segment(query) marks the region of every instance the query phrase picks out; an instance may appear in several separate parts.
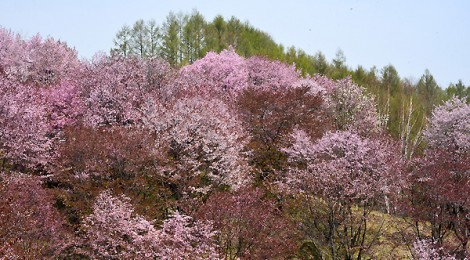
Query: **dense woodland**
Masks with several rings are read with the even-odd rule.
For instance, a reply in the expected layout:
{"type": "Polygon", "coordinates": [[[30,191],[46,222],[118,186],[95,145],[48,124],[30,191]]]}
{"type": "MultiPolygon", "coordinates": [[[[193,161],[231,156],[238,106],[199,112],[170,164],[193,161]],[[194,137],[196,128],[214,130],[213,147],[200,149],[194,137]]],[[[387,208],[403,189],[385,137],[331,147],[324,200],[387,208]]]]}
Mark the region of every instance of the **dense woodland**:
{"type": "Polygon", "coordinates": [[[313,55],[275,43],[269,35],[235,18],[227,20],[220,16],[209,22],[196,11],[190,14],[169,14],[163,23],[139,20],[131,27],[125,26],[116,34],[115,45],[110,54],[98,53],[90,60],[78,60],[76,51],[65,43],[37,35],[28,40],[0,27],[0,259],[7,259],[425,259],[464,259],[469,257],[470,217],[470,88],[459,81],[442,90],[427,69],[417,83],[401,78],[392,64],[381,69],[349,68],[341,50],[330,63],[321,52],[313,55]]]}

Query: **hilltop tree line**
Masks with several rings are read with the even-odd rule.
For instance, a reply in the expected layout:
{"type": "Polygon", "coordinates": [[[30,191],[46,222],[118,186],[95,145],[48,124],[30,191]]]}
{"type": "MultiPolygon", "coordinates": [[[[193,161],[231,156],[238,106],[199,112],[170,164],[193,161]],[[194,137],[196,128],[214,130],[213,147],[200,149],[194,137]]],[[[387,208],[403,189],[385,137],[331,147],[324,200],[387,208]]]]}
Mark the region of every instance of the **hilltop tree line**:
{"type": "Polygon", "coordinates": [[[393,65],[388,65],[380,69],[375,67],[367,69],[362,66],[355,68],[348,67],[344,53],[339,49],[332,61],[327,60],[324,54],[320,51],[312,55],[307,53],[303,50],[293,47],[286,47],[275,42],[270,35],[254,27],[247,22],[242,22],[234,16],[226,20],[220,15],[215,17],[212,21],[207,21],[197,10],[189,14],[177,13],[170,13],[161,24],[157,24],[155,20],[146,21],[138,20],[131,26],[123,26],[116,35],[114,40],[115,46],[110,52],[115,55],[136,56],[143,58],[159,57],[167,60],[171,66],[180,67],[193,62],[205,56],[207,52],[213,51],[218,52],[231,47],[240,55],[244,57],[259,56],[292,64],[304,75],[320,74],[336,80],[351,76],[353,81],[375,96],[380,114],[387,119],[387,129],[394,136],[398,138],[405,138],[409,135],[419,139],[418,133],[423,129],[426,116],[430,115],[432,108],[455,96],[470,102],[470,86],[465,86],[461,80],[451,84],[444,90],[437,83],[430,71],[426,70],[417,81],[401,77],[393,65]],[[412,123],[411,131],[407,131],[408,120],[412,123]]]}
{"type": "MultiPolygon", "coordinates": [[[[391,112],[385,114],[378,97],[349,77],[335,79],[327,75],[302,73],[295,65],[263,56],[243,57],[233,45],[219,51],[207,51],[203,57],[187,63],[173,64],[163,58],[124,53],[98,54],[91,60],[79,60],[75,51],[64,43],[37,35],[28,40],[1,27],[0,41],[0,257],[10,259],[72,258],[81,259],[363,259],[373,258],[462,259],[468,256],[470,202],[466,191],[470,190],[470,106],[463,98],[455,97],[433,107],[426,119],[427,125],[417,125],[419,102],[411,98],[400,114],[399,136],[390,135],[391,112]]],[[[433,82],[430,74],[422,83],[433,82]]],[[[385,105],[394,101],[385,95],[385,105]]],[[[179,63],[187,56],[178,53],[179,63]]]]}

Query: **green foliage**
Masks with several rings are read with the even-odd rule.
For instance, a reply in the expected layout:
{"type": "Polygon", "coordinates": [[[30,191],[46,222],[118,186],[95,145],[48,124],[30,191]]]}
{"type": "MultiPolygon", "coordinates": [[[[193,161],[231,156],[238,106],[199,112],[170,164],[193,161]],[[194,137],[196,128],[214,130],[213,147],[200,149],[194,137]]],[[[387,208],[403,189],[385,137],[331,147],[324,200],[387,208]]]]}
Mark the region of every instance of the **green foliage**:
{"type": "Polygon", "coordinates": [[[444,92],[437,84],[432,74],[431,74],[427,68],[424,73],[421,77],[416,87],[417,91],[423,102],[424,107],[428,115],[430,115],[432,110],[433,106],[441,103],[445,99],[444,92]]]}
{"type": "Polygon", "coordinates": [[[454,84],[450,84],[446,91],[447,98],[450,98],[455,96],[460,98],[466,100],[467,103],[470,103],[470,86],[465,87],[465,86],[461,80],[459,80],[458,83],[454,84]]]}

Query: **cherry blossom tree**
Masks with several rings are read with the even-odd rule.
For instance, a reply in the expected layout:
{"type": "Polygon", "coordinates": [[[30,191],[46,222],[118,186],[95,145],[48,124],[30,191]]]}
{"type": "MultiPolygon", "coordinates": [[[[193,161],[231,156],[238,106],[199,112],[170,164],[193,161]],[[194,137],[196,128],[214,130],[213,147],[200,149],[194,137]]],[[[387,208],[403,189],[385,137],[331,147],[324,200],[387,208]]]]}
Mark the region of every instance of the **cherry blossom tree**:
{"type": "Polygon", "coordinates": [[[394,152],[392,143],[371,139],[365,139],[352,132],[347,131],[329,132],[313,144],[305,132],[298,130],[293,133],[294,142],[292,147],[283,150],[289,154],[292,160],[306,164],[306,169],[294,170],[289,174],[288,182],[304,191],[314,191],[324,197],[340,201],[352,201],[365,202],[378,197],[382,194],[390,192],[392,173],[399,161],[393,153],[394,152]]]}
{"type": "Polygon", "coordinates": [[[16,34],[9,31],[2,27],[0,27],[0,75],[8,77],[12,77],[23,70],[24,70],[25,65],[22,61],[22,52],[24,48],[24,42],[18,33],[16,34]]]}
{"type": "MultiPolygon", "coordinates": [[[[248,175],[249,169],[242,153],[246,139],[246,135],[240,123],[223,102],[217,99],[209,99],[195,96],[178,100],[166,107],[158,103],[149,104],[145,111],[144,123],[157,139],[155,140],[156,149],[163,149],[168,152],[169,159],[166,166],[166,174],[172,181],[182,184],[188,184],[198,178],[207,178],[215,185],[228,185],[234,188],[242,186],[249,181],[248,175]]],[[[194,187],[199,188],[198,183],[194,187]]]]}
{"type": "Polygon", "coordinates": [[[298,130],[292,136],[294,140],[292,146],[284,149],[293,164],[285,176],[286,182],[282,187],[294,193],[302,192],[307,202],[307,207],[303,228],[319,250],[325,249],[322,253],[333,258],[343,256],[349,259],[353,257],[360,259],[372,243],[377,243],[374,233],[367,229],[367,220],[371,210],[378,205],[386,202],[381,202],[385,196],[399,190],[400,158],[396,145],[387,140],[367,139],[349,131],[328,132],[314,144],[305,132],[298,130]],[[361,208],[355,209],[356,205],[361,208]]]}
{"type": "Polygon", "coordinates": [[[413,247],[412,250],[414,259],[421,260],[453,260],[458,259],[453,256],[451,256],[444,252],[442,248],[436,248],[436,247],[432,242],[425,240],[418,240],[413,243],[413,247]]]}
{"type": "Polygon", "coordinates": [[[255,259],[275,259],[292,257],[295,253],[297,236],[294,225],[290,221],[283,213],[273,199],[264,198],[264,193],[261,189],[244,188],[234,192],[219,192],[212,194],[206,202],[196,211],[196,217],[205,220],[211,221],[217,230],[215,237],[218,245],[218,253],[225,259],[254,258],[255,259]]]}
{"type": "Polygon", "coordinates": [[[259,57],[255,56],[246,60],[246,64],[248,72],[248,82],[249,86],[253,86],[257,89],[264,90],[274,90],[285,89],[289,88],[300,78],[300,74],[296,71],[295,66],[289,66],[286,64],[279,61],[273,61],[259,57]]]}
{"type": "Polygon", "coordinates": [[[18,81],[24,83],[41,86],[46,86],[56,84],[62,80],[72,78],[76,75],[76,71],[81,67],[80,61],[78,60],[76,51],[70,48],[64,43],[48,38],[44,40],[38,35],[33,36],[30,40],[24,40],[17,34],[10,32],[3,28],[0,28],[0,71],[7,77],[18,81]]]}
{"type": "Polygon", "coordinates": [[[54,199],[48,191],[41,187],[42,183],[39,178],[15,172],[8,173],[0,172],[0,257],[7,259],[36,259],[51,258],[58,255],[64,249],[74,240],[72,233],[66,227],[62,217],[54,206],[54,199]]]}
{"type": "Polygon", "coordinates": [[[425,225],[418,225],[420,220],[430,222],[431,241],[440,247],[446,247],[450,252],[457,253],[463,257],[468,256],[468,233],[470,222],[468,217],[470,206],[470,201],[465,191],[470,190],[470,181],[468,173],[470,172],[470,106],[459,99],[453,99],[435,108],[423,135],[428,145],[422,157],[415,160],[411,173],[408,180],[409,184],[405,194],[405,202],[402,208],[406,213],[414,217],[416,221],[414,225],[419,239],[425,239],[424,234],[425,225]],[[448,235],[451,231],[459,243],[456,247],[452,242],[448,235]]]}
{"type": "Polygon", "coordinates": [[[236,96],[242,91],[248,87],[255,87],[258,89],[272,90],[282,88],[289,88],[301,75],[295,70],[295,66],[290,66],[278,61],[273,61],[259,57],[253,57],[246,59],[238,55],[232,48],[224,50],[219,54],[212,52],[207,53],[205,57],[197,61],[190,65],[183,67],[180,71],[178,77],[175,81],[175,87],[185,92],[198,93],[204,95],[208,93],[225,96],[236,96]]]}
{"type": "Polygon", "coordinates": [[[211,222],[203,221],[194,221],[191,217],[181,214],[177,210],[171,217],[164,221],[158,235],[160,251],[160,256],[166,259],[218,259],[219,257],[214,237],[217,233],[213,228],[211,222]]]}
{"type": "Polygon", "coordinates": [[[232,48],[227,50],[223,50],[220,54],[213,52],[208,52],[204,58],[198,60],[192,64],[184,67],[180,70],[178,78],[176,80],[176,84],[182,91],[191,92],[195,92],[204,95],[208,93],[229,94],[236,94],[241,90],[247,87],[248,81],[248,70],[245,59],[237,54],[232,48]]]}
{"type": "Polygon", "coordinates": [[[114,259],[122,259],[137,258],[141,259],[148,258],[153,258],[158,256],[158,247],[157,232],[152,223],[148,221],[141,216],[134,214],[132,205],[129,202],[129,198],[122,196],[119,198],[113,196],[108,190],[99,195],[93,207],[93,213],[85,218],[83,226],[85,233],[87,243],[91,250],[91,256],[94,257],[114,259]]]}
{"type": "Polygon", "coordinates": [[[78,84],[70,81],[63,81],[59,84],[42,91],[42,93],[45,104],[46,115],[49,127],[49,132],[57,134],[62,131],[65,127],[79,124],[83,116],[85,109],[83,102],[80,96],[81,94],[81,89],[78,84]]]}
{"type": "Polygon", "coordinates": [[[162,89],[165,84],[166,76],[171,72],[168,64],[159,60],[153,60],[147,61],[134,57],[109,57],[102,55],[98,55],[91,64],[88,65],[87,71],[80,82],[82,85],[84,102],[86,109],[84,116],[84,123],[92,127],[101,126],[135,124],[139,123],[142,117],[141,112],[142,106],[150,100],[158,99],[162,89]]]}
{"type": "Polygon", "coordinates": [[[57,41],[52,38],[48,38],[44,40],[37,34],[26,43],[25,54],[27,52],[26,61],[29,65],[27,69],[27,74],[22,76],[27,78],[27,81],[31,81],[35,84],[42,86],[47,86],[57,84],[62,80],[73,79],[76,77],[82,66],[80,61],[78,60],[76,51],[70,48],[64,43],[57,41]]]}
{"type": "Polygon", "coordinates": [[[68,126],[76,125],[80,122],[84,109],[83,103],[80,98],[80,88],[71,82],[65,81],[59,84],[40,88],[26,84],[26,85],[7,78],[0,78],[0,89],[3,91],[0,94],[0,121],[3,127],[0,130],[0,148],[3,152],[4,159],[10,160],[12,164],[13,168],[17,167],[43,170],[48,167],[56,155],[56,151],[59,140],[63,133],[63,129],[68,126]]]}
{"type": "Polygon", "coordinates": [[[83,226],[86,243],[90,249],[90,256],[94,257],[114,259],[147,259],[152,258],[173,259],[188,258],[197,259],[216,258],[217,256],[213,242],[214,233],[210,224],[202,222],[193,222],[192,218],[181,214],[177,212],[168,219],[164,221],[161,229],[157,230],[152,223],[135,213],[128,197],[114,197],[110,191],[104,191],[98,197],[93,207],[93,213],[85,218],[83,226]]]}
{"type": "Polygon", "coordinates": [[[82,69],[81,63],[77,58],[76,52],[66,45],[51,38],[44,40],[38,35],[28,40],[24,40],[18,35],[0,28],[0,90],[0,121],[2,125],[0,132],[0,147],[3,157],[12,163],[13,168],[28,168],[33,169],[37,168],[44,170],[54,155],[54,138],[63,126],[71,123],[81,114],[78,94],[80,90],[76,84],[82,69]]]}
{"type": "Polygon", "coordinates": [[[285,161],[285,157],[279,149],[285,145],[286,138],[294,127],[300,127],[307,130],[313,136],[318,137],[322,135],[324,128],[328,128],[328,120],[322,110],[322,98],[318,95],[311,95],[311,89],[309,85],[305,85],[279,90],[261,90],[254,87],[249,87],[240,94],[238,98],[238,112],[245,128],[250,134],[251,138],[248,147],[252,153],[251,160],[251,164],[255,166],[258,172],[258,177],[260,180],[276,178],[273,172],[282,168],[285,161]]]}
{"type": "Polygon", "coordinates": [[[346,79],[336,81],[335,87],[326,97],[328,109],[333,116],[336,129],[341,130],[347,130],[356,132],[363,136],[367,136],[371,134],[377,134],[382,131],[380,118],[373,98],[366,94],[365,89],[354,84],[350,78],[344,78],[346,79]]]}
{"type": "Polygon", "coordinates": [[[469,152],[470,148],[470,105],[466,104],[464,100],[458,98],[454,98],[442,105],[437,107],[434,109],[428,126],[424,132],[423,135],[430,149],[436,148],[447,149],[457,153],[465,153],[469,152]]]}
{"type": "Polygon", "coordinates": [[[0,123],[2,126],[0,129],[0,147],[4,165],[8,159],[14,168],[33,168],[39,165],[44,165],[48,164],[51,155],[50,153],[52,142],[50,138],[48,138],[49,128],[47,121],[47,112],[46,107],[41,96],[34,87],[20,84],[15,81],[0,76],[0,123]]]}

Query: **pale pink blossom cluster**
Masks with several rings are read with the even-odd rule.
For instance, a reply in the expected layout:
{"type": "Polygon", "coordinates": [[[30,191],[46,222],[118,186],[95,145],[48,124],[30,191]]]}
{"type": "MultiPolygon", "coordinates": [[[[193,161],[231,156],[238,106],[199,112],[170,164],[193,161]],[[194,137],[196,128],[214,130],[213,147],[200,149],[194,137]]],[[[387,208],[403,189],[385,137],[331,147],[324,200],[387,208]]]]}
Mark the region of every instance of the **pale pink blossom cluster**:
{"type": "MultiPolygon", "coordinates": [[[[268,91],[278,91],[305,84],[304,80],[300,77],[300,73],[295,68],[295,66],[290,66],[278,61],[273,61],[259,57],[253,57],[246,59],[240,56],[232,49],[227,49],[218,54],[210,51],[205,57],[181,69],[179,75],[175,81],[174,87],[181,90],[207,95],[209,93],[227,96],[236,96],[242,91],[249,87],[253,87],[259,90],[268,91]]],[[[320,92],[316,88],[324,89],[316,83],[317,79],[321,82],[320,77],[309,78],[308,84],[316,89],[312,93],[320,92]]]]}
{"type": "Polygon", "coordinates": [[[431,241],[425,240],[418,240],[413,243],[413,246],[412,251],[414,258],[414,259],[421,260],[453,260],[458,259],[453,256],[446,254],[442,252],[443,248],[436,248],[436,247],[431,241]]]}
{"type": "Polygon", "coordinates": [[[187,91],[194,91],[199,93],[204,92],[219,92],[223,91],[231,93],[235,93],[247,87],[248,73],[248,69],[246,65],[246,60],[234,52],[233,48],[228,50],[224,50],[219,54],[212,52],[207,53],[205,57],[195,62],[191,65],[183,67],[180,71],[179,76],[175,81],[179,84],[181,88],[187,91]]]}
{"type": "Polygon", "coordinates": [[[336,81],[332,91],[326,97],[326,103],[328,108],[332,114],[337,129],[353,131],[363,136],[367,136],[371,134],[376,134],[382,132],[380,119],[374,98],[366,94],[365,89],[353,83],[353,81],[349,78],[344,78],[346,79],[336,81]]]}
{"type": "Polygon", "coordinates": [[[135,58],[115,58],[103,56],[97,56],[91,64],[88,64],[87,71],[84,75],[81,81],[83,100],[86,109],[83,120],[87,125],[92,126],[138,124],[141,120],[141,113],[142,107],[146,102],[158,99],[163,87],[162,85],[166,74],[170,73],[170,69],[166,63],[153,60],[147,61],[135,58]]]}
{"type": "Polygon", "coordinates": [[[154,223],[135,213],[128,197],[115,197],[108,191],[104,191],[98,197],[93,207],[93,213],[85,218],[83,226],[86,244],[90,247],[90,256],[95,258],[120,259],[147,259],[151,258],[172,259],[198,259],[217,258],[216,249],[213,240],[214,232],[210,223],[193,221],[191,217],[175,212],[171,217],[164,221],[161,229],[155,229],[154,223]]]}
{"type": "Polygon", "coordinates": [[[470,152],[470,105],[463,100],[458,98],[453,98],[442,105],[435,108],[429,121],[429,124],[423,134],[428,145],[431,148],[449,149],[461,152],[470,152]]]}
{"type": "Polygon", "coordinates": [[[39,164],[47,164],[50,159],[50,152],[52,144],[51,140],[47,135],[49,132],[49,126],[47,118],[47,108],[43,99],[36,89],[32,87],[20,84],[16,81],[2,77],[0,79],[0,144],[0,151],[6,158],[11,160],[15,164],[21,164],[33,167],[39,164]]]}
{"type": "Polygon", "coordinates": [[[73,77],[77,69],[81,67],[76,51],[70,48],[64,43],[58,42],[51,38],[43,39],[37,34],[29,40],[24,40],[17,34],[10,32],[3,28],[0,28],[0,67],[3,72],[8,78],[12,78],[22,83],[30,83],[40,85],[47,85],[54,84],[65,78],[73,77]]]}
{"type": "Polygon", "coordinates": [[[318,142],[312,142],[306,133],[297,129],[292,135],[293,141],[292,146],[284,149],[291,161],[298,165],[290,168],[287,175],[287,181],[293,190],[298,190],[310,194],[320,195],[321,197],[338,201],[367,201],[375,199],[387,194],[394,188],[393,176],[398,174],[399,159],[394,152],[393,146],[385,141],[365,138],[355,133],[348,131],[327,132],[318,142]]]}
{"type": "Polygon", "coordinates": [[[52,148],[58,128],[62,128],[73,121],[81,112],[78,97],[78,90],[74,84],[78,80],[82,66],[78,59],[75,51],[69,48],[63,43],[58,42],[50,38],[43,40],[38,34],[29,40],[24,40],[18,35],[0,28],[0,122],[2,126],[0,130],[0,148],[4,157],[12,162],[16,166],[20,165],[33,168],[38,166],[42,167],[49,163],[54,154],[52,148]]]}
{"type": "Polygon", "coordinates": [[[158,137],[155,144],[159,148],[163,143],[169,146],[173,166],[169,173],[171,178],[180,179],[194,177],[202,174],[208,176],[214,183],[227,185],[237,188],[249,182],[249,168],[242,152],[247,140],[247,136],[239,121],[225,104],[217,98],[209,99],[196,96],[181,99],[168,106],[164,106],[156,104],[149,104],[145,110],[144,125],[149,129],[158,137]]]}

